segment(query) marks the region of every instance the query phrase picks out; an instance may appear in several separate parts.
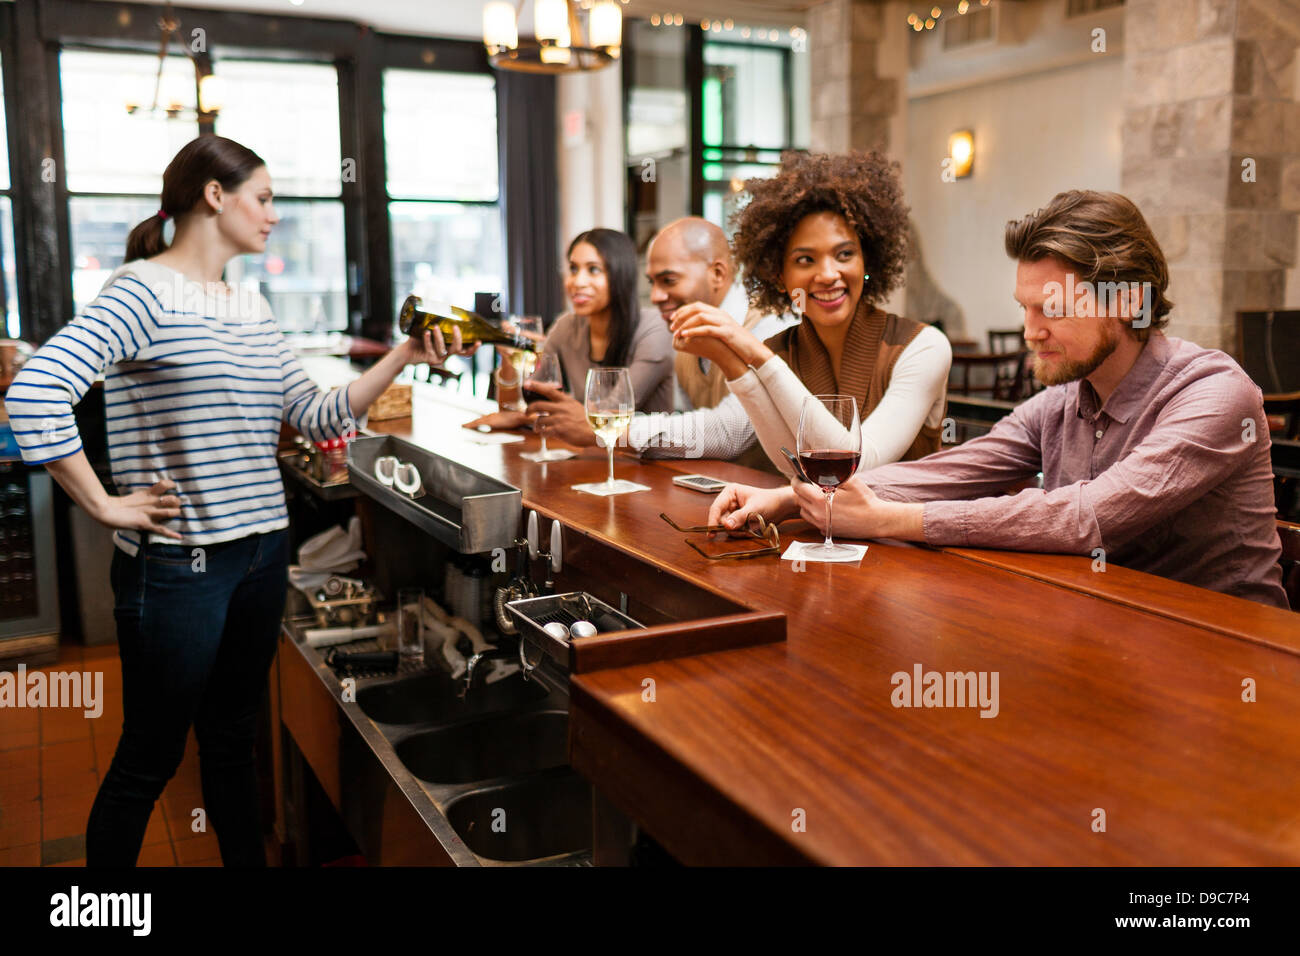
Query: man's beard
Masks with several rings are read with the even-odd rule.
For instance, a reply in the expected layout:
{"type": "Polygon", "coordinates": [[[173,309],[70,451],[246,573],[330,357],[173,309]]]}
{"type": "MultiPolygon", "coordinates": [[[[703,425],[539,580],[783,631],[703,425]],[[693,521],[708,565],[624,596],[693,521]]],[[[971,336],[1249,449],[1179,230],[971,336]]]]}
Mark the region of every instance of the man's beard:
{"type": "Polygon", "coordinates": [[[1036,356],[1033,369],[1035,377],[1044,385],[1051,386],[1064,384],[1082,379],[1091,374],[1115,351],[1119,342],[1119,337],[1115,330],[1106,324],[1102,329],[1102,337],[1092,354],[1082,360],[1061,360],[1053,367],[1049,366],[1036,356]]]}

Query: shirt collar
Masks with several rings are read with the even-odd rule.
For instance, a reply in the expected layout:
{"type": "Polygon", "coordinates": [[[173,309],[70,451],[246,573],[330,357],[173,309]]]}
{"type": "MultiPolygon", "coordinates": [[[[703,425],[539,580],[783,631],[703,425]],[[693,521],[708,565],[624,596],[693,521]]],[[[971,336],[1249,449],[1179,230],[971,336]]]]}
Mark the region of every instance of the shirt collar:
{"type": "Polygon", "coordinates": [[[1116,423],[1125,424],[1145,401],[1151,386],[1167,363],[1171,348],[1164,335],[1157,331],[1151,334],[1133,365],[1103,405],[1099,409],[1095,388],[1085,379],[1077,382],[1076,401],[1076,415],[1091,421],[1102,411],[1116,423]]]}

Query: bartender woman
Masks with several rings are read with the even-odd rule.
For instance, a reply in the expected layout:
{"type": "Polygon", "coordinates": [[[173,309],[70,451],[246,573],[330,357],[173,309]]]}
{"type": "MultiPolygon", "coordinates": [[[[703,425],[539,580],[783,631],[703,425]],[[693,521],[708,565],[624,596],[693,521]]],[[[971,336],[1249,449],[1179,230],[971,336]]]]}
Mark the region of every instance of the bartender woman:
{"type": "Polygon", "coordinates": [[[35,354],[11,384],[6,403],[25,462],[44,466],[83,510],[116,533],[111,571],[124,693],[123,733],[91,810],[86,832],[87,866],[135,866],[154,804],[180,763],[191,724],[199,742],[203,802],[226,866],[265,866],[253,751],[255,724],[275,647],[287,590],[288,516],[275,454],[281,420],[315,441],[343,436],[400,371],[410,363],[441,364],[449,350],[439,334],[405,340],[353,383],[324,393],[309,380],[279,331],[263,296],[245,296],[221,280],[225,267],[237,255],[262,253],[277,221],[269,174],[261,157],[233,140],[206,134],[183,147],[165,170],[159,212],[131,230],[124,265],[112,274],[97,298],[35,354]],[[117,495],[105,491],[86,460],[72,408],[103,372],[110,462],[117,495]],[[175,219],[174,242],[168,247],[162,233],[166,219],[175,219]]]}

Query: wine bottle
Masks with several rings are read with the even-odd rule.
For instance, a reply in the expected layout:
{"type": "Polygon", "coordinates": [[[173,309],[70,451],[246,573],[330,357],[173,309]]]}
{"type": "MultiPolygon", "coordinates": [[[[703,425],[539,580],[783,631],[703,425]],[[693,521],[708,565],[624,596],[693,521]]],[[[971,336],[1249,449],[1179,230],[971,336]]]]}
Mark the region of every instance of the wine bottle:
{"type": "Polygon", "coordinates": [[[448,345],[452,342],[454,330],[459,328],[464,346],[476,343],[495,344],[531,352],[536,350],[537,346],[532,340],[503,331],[478,314],[455,306],[448,306],[449,315],[420,310],[421,300],[418,296],[410,295],[405,300],[399,314],[399,328],[403,335],[422,334],[425,330],[439,329],[448,345]]]}

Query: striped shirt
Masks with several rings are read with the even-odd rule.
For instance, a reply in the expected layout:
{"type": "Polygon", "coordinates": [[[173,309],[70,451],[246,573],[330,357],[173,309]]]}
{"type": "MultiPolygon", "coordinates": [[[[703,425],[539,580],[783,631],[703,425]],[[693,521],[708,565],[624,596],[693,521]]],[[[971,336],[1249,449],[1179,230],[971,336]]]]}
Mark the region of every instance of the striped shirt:
{"type": "MultiPolygon", "coordinates": [[[[5,401],[24,462],[35,465],[62,459],[83,449],[72,408],[103,374],[108,446],[114,484],[120,496],[146,489],[164,478],[175,481],[181,514],[165,524],[182,535],[182,545],[212,544],[288,527],[288,518],[276,451],[282,419],[311,440],[334,438],[355,427],[345,386],[325,393],[309,379],[275,324],[267,299],[246,289],[217,293],[167,267],[143,259],[123,265],[111,275],[97,298],[32,356],[12,382],[5,401]]],[[[134,556],[143,532],[119,528],[113,536],[118,547],[134,556]]],[[[178,543],[154,534],[150,541],[178,543]]]]}

